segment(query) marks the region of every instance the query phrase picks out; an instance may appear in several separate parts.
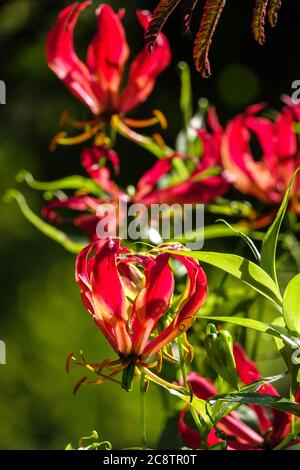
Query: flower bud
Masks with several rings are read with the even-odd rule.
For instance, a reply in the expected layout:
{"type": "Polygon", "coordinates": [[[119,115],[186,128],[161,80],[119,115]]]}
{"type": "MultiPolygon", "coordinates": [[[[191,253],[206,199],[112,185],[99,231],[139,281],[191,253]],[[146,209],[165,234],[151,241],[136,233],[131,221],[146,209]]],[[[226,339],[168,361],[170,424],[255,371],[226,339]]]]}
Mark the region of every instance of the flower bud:
{"type": "Polygon", "coordinates": [[[207,328],[207,334],[204,340],[204,345],[211,363],[218,374],[235,389],[238,389],[238,381],[235,361],[233,353],[233,343],[231,334],[228,331],[224,330],[217,331],[216,327],[213,324],[209,324],[207,328]]]}

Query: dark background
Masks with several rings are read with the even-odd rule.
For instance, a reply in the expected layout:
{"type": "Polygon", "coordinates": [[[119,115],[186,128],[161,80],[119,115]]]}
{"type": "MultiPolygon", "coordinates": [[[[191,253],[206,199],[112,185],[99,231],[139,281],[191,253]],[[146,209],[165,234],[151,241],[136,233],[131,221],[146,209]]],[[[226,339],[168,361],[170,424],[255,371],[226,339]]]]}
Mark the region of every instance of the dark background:
{"type": "MultiPolygon", "coordinates": [[[[83,349],[89,359],[101,359],[112,354],[81,304],[78,290],[74,281],[74,257],[41,235],[25,221],[16,206],[1,203],[0,245],[1,267],[0,338],[7,344],[7,365],[0,367],[0,449],[63,448],[68,442],[97,429],[102,438],[112,440],[114,447],[136,445],[138,441],[138,422],[137,391],[127,396],[125,392],[110,384],[82,389],[74,399],[71,394],[72,385],[81,372],[76,369],[70,377],[65,374],[64,361],[69,352],[83,349]]],[[[51,0],[12,0],[0,2],[0,44],[1,52],[0,79],[5,81],[7,86],[7,104],[0,107],[0,142],[1,186],[3,190],[16,185],[15,174],[22,168],[28,169],[39,180],[49,180],[81,172],[79,161],[80,147],[58,148],[54,154],[49,152],[49,142],[58,129],[58,121],[63,110],[67,109],[77,118],[89,118],[88,110],[73,98],[46,65],[44,55],[46,33],[53,24],[60,9],[71,2],[51,0]]],[[[191,64],[195,106],[199,98],[205,96],[216,105],[223,123],[250,103],[263,100],[276,107],[280,106],[280,94],[291,92],[291,83],[300,78],[299,51],[299,34],[300,5],[298,0],[283,1],[278,27],[274,30],[267,28],[267,42],[264,48],[255,43],[251,31],[251,15],[254,1],[228,0],[213,42],[211,53],[213,76],[208,80],[202,79],[192,66],[192,42],[182,38],[179,15],[175,13],[164,28],[172,44],[173,64],[159,79],[155,90],[150,99],[132,115],[146,118],[154,107],[161,109],[169,120],[169,128],[163,137],[172,145],[182,124],[178,101],[180,88],[176,65],[181,59],[191,64]]],[[[154,157],[127,142],[119,141],[118,148],[121,161],[121,184],[133,183],[154,161],[154,157]]],[[[124,24],[129,31],[128,40],[133,53],[142,48],[143,38],[133,14],[134,8],[154,8],[156,1],[129,0],[125,2],[111,0],[113,7],[125,6],[128,10],[124,24]]],[[[153,446],[167,417],[162,396],[153,386],[149,396],[152,406],[148,416],[148,427],[153,446]]],[[[76,45],[83,54],[95,28],[93,9],[89,8],[81,17],[76,33],[76,45]]],[[[42,196],[21,186],[35,212],[40,211],[42,196]]],[[[201,4],[194,14],[193,31],[196,31],[201,9],[201,4]]]]}

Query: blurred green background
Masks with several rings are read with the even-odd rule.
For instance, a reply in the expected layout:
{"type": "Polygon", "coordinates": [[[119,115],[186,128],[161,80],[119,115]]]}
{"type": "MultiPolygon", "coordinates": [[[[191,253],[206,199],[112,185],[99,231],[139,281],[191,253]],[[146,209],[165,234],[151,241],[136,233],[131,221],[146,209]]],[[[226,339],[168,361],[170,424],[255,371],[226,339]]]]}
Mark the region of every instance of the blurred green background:
{"type": "MultiPolygon", "coordinates": [[[[0,365],[0,449],[62,449],[70,441],[76,442],[80,436],[88,435],[92,429],[97,429],[101,437],[112,441],[114,448],[137,445],[139,441],[137,390],[129,395],[113,384],[82,388],[74,398],[71,394],[72,387],[81,371],[76,368],[69,377],[64,370],[65,357],[72,351],[77,352],[82,348],[89,359],[98,360],[113,355],[82,305],[74,279],[74,257],[38,233],[22,216],[16,206],[1,204],[0,245],[1,267],[1,306],[0,338],[7,344],[7,365],[0,365]]],[[[1,79],[7,83],[7,104],[0,106],[0,153],[2,190],[16,185],[15,176],[20,169],[26,168],[41,180],[49,180],[81,172],[79,161],[80,147],[58,148],[55,153],[49,153],[49,142],[58,129],[58,121],[63,110],[67,109],[78,118],[88,118],[88,110],[73,98],[46,65],[44,55],[46,33],[53,24],[60,9],[71,2],[58,0],[10,0],[1,2],[0,17],[1,79]]],[[[262,48],[255,43],[251,33],[252,1],[229,0],[214,40],[211,53],[213,77],[206,81],[193,71],[192,75],[195,103],[202,95],[215,103],[223,123],[251,102],[266,100],[273,106],[279,106],[281,93],[290,93],[292,81],[300,78],[299,53],[299,28],[300,6],[298,0],[284,1],[277,29],[268,32],[267,45],[262,48]]],[[[179,83],[176,65],[182,59],[192,64],[192,42],[181,37],[179,16],[175,14],[165,28],[172,44],[173,64],[159,79],[151,99],[133,114],[137,117],[148,117],[154,107],[161,109],[169,119],[169,128],[164,137],[172,145],[182,123],[178,107],[179,83]]],[[[118,147],[121,160],[121,175],[119,182],[125,184],[133,183],[154,161],[153,157],[128,143],[120,141],[118,147]]],[[[149,444],[154,446],[167,418],[164,396],[152,386],[147,399],[152,402],[147,417],[149,444]]],[[[146,0],[130,0],[126,2],[111,0],[111,4],[117,8],[129,4],[125,22],[133,53],[142,47],[143,37],[132,13],[136,7],[152,8],[157,2],[146,0]]],[[[79,51],[83,52],[95,28],[93,12],[91,8],[82,15],[76,35],[76,43],[79,51]]],[[[41,196],[21,186],[35,212],[39,212],[42,202],[41,196]]],[[[194,23],[194,30],[198,22],[196,11],[194,23]]]]}

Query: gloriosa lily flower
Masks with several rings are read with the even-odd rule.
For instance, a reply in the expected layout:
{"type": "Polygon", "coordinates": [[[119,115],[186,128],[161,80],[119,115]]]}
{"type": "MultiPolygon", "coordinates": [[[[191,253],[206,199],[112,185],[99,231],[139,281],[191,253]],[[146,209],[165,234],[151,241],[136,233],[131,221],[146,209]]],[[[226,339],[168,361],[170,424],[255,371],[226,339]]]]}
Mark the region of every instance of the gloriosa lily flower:
{"type": "MultiPolygon", "coordinates": [[[[299,137],[295,131],[295,123],[299,123],[300,117],[300,107],[291,105],[284,108],[274,121],[257,114],[263,110],[265,106],[260,104],[249,107],[245,113],[234,118],[228,125],[224,134],[222,146],[222,158],[224,166],[232,176],[233,183],[238,190],[247,195],[252,196],[266,204],[278,206],[282,200],[292,176],[296,169],[300,164],[300,154],[299,137]],[[253,149],[257,147],[259,143],[259,152],[258,159],[253,149]],[[252,144],[257,146],[252,148],[252,144]]],[[[290,208],[300,214],[299,198],[300,194],[300,181],[298,177],[291,191],[290,208]]]]}
{"type": "MultiPolygon", "coordinates": [[[[272,410],[272,414],[269,414],[263,406],[251,405],[250,407],[257,421],[257,430],[253,429],[241,419],[236,412],[231,412],[217,424],[217,430],[226,435],[228,450],[254,450],[271,449],[277,446],[288,434],[291,428],[291,415],[287,413],[277,410],[272,410]]],[[[234,353],[238,374],[241,380],[245,384],[249,384],[262,378],[254,362],[249,359],[241,346],[235,343],[234,348],[234,353]]],[[[213,397],[218,394],[217,390],[210,380],[201,376],[200,374],[193,372],[189,374],[189,380],[194,394],[199,398],[206,400],[213,397]]],[[[200,447],[201,437],[199,433],[191,427],[186,424],[185,419],[187,408],[181,412],[178,427],[179,433],[184,443],[188,446],[195,449],[200,447]]],[[[224,440],[219,436],[217,431],[214,429],[210,431],[207,441],[208,448],[224,440]]],[[[266,384],[259,388],[259,393],[274,395],[278,396],[278,393],[272,384],[266,384]]],[[[296,396],[296,401],[300,398],[296,396]]]]}
{"type": "MultiPolygon", "coordinates": [[[[96,213],[98,207],[102,204],[111,204],[118,208],[119,198],[126,198],[128,204],[135,203],[143,204],[148,207],[152,204],[180,204],[207,203],[223,195],[230,188],[230,182],[222,168],[221,155],[221,142],[223,130],[218,121],[214,108],[210,108],[207,118],[209,130],[201,129],[197,130],[202,149],[202,155],[199,160],[185,155],[177,154],[158,160],[153,167],[144,174],[137,183],[135,193],[131,195],[126,194],[111,180],[109,170],[104,162],[110,161],[114,168],[116,175],[119,170],[119,158],[114,150],[94,146],[83,150],[82,155],[82,165],[90,177],[102,193],[100,197],[84,193],[53,200],[43,208],[42,215],[52,222],[59,223],[69,221],[58,214],[61,209],[68,209],[81,213],[77,216],[72,217],[70,221],[79,228],[93,240],[97,238],[96,227],[100,219],[96,213]],[[161,187],[160,183],[163,178],[168,178],[172,175],[173,165],[176,159],[182,161],[183,165],[190,164],[193,168],[183,180],[175,182],[169,181],[165,187],[161,187]]],[[[150,221],[156,224],[160,221],[150,221]]]]}
{"type": "MultiPolygon", "coordinates": [[[[83,304],[93,317],[95,322],[111,346],[119,357],[119,361],[99,363],[95,371],[101,378],[95,382],[100,383],[126,369],[137,366],[148,367],[157,365],[157,361],[151,363],[169,343],[188,330],[193,323],[197,313],[206,298],[207,292],[207,283],[205,274],[198,262],[188,257],[184,257],[162,252],[135,253],[121,247],[119,239],[108,238],[93,242],[78,255],[76,266],[76,280],[80,287],[83,304]],[[169,264],[171,259],[175,259],[183,263],[186,269],[187,277],[186,286],[180,298],[176,300],[176,305],[171,303],[175,285],[173,272],[169,264]],[[106,368],[113,370],[107,377],[102,372],[106,368]],[[172,317],[165,317],[172,311],[172,317]]],[[[180,245],[167,245],[163,248],[176,249],[184,249],[180,245]]]]}
{"type": "MultiPolygon", "coordinates": [[[[77,127],[81,127],[86,131],[72,140],[67,140],[64,134],[60,134],[55,141],[62,143],[79,143],[100,133],[104,122],[108,120],[115,114],[122,116],[130,111],[146,100],[152,91],[158,75],[169,65],[171,58],[169,43],[164,35],[160,34],[154,52],[150,54],[146,47],[136,56],[131,65],[129,72],[127,85],[121,91],[121,86],[125,65],[129,56],[129,50],[122,22],[125,10],[121,10],[116,14],[108,4],[101,4],[96,10],[98,28],[95,36],[88,47],[86,62],[81,61],[74,50],[73,34],[79,15],[92,2],[86,1],[81,3],[77,2],[62,10],[58,17],[55,27],[49,32],[47,40],[46,58],[49,66],[75,96],[87,106],[95,116],[95,120],[88,123],[75,121],[69,121],[77,127]]],[[[150,22],[150,14],[146,11],[137,11],[137,19],[145,30],[150,22]]],[[[160,117],[150,120],[150,123],[159,122],[160,117]]]]}
{"type": "Polygon", "coordinates": [[[203,128],[197,130],[198,136],[202,149],[202,155],[200,159],[196,159],[192,158],[187,155],[175,154],[167,158],[158,161],[140,180],[137,185],[137,192],[135,198],[137,201],[142,200],[146,205],[156,203],[166,203],[170,204],[177,203],[185,204],[198,203],[207,203],[221,196],[228,191],[231,183],[223,170],[221,158],[221,144],[223,133],[223,129],[220,124],[214,107],[210,107],[207,116],[207,120],[208,130],[203,128]],[[191,164],[193,168],[184,179],[178,182],[167,184],[166,187],[157,187],[161,180],[169,176],[175,159],[179,159],[186,163],[191,164]]]}

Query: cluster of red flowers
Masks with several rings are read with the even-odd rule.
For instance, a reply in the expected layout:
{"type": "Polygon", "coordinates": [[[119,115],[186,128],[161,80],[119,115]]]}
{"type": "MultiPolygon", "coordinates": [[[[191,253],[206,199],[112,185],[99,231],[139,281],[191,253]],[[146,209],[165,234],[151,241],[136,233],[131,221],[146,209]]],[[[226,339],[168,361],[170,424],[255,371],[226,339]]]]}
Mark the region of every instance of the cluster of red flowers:
{"type": "MultiPolygon", "coordinates": [[[[73,218],[74,225],[81,228],[92,240],[96,237],[96,228],[99,218],[96,214],[97,207],[102,203],[117,204],[120,197],[125,197],[129,203],[141,203],[147,206],[153,204],[172,203],[207,203],[227,193],[232,185],[242,193],[259,201],[269,207],[267,214],[253,223],[261,227],[272,221],[283,198],[293,174],[300,164],[300,138],[296,127],[300,122],[300,106],[294,106],[289,102],[273,121],[260,113],[266,108],[263,104],[251,106],[244,113],[233,118],[224,129],[219,123],[214,108],[210,108],[207,117],[209,128],[196,130],[202,149],[202,157],[198,159],[177,152],[158,161],[138,180],[133,197],[123,192],[111,178],[109,169],[105,166],[99,167],[99,162],[112,161],[116,173],[119,171],[119,158],[114,150],[95,146],[84,149],[82,153],[82,165],[88,174],[102,190],[104,194],[100,199],[89,195],[74,196],[49,202],[43,210],[44,217],[53,222],[61,223],[66,221],[56,213],[57,209],[66,208],[85,213],[73,218]],[[160,181],[172,172],[173,161],[180,159],[183,163],[192,162],[193,170],[189,172],[189,176],[180,181],[164,187],[159,187],[160,181]],[[259,144],[259,159],[257,159],[251,145],[254,141],[259,144]],[[218,175],[209,175],[212,169],[217,170],[218,175]]],[[[289,209],[300,214],[300,181],[298,177],[291,191],[289,209]]]]}
{"type": "MultiPolygon", "coordinates": [[[[207,295],[206,275],[198,262],[190,257],[175,254],[184,246],[174,244],[164,245],[148,252],[136,253],[120,245],[120,241],[110,237],[98,240],[95,229],[99,220],[96,207],[105,202],[117,205],[120,197],[125,197],[131,203],[142,203],[146,206],[163,203],[206,203],[223,195],[233,186],[245,195],[253,197],[265,204],[278,207],[295,170],[300,164],[300,150],[297,126],[300,122],[300,107],[287,103],[274,120],[264,115],[265,106],[261,104],[248,108],[245,113],[236,117],[223,129],[212,106],[207,112],[207,128],[195,129],[202,149],[201,158],[174,152],[168,153],[143,175],[129,196],[113,180],[107,162],[112,163],[115,173],[119,173],[119,159],[112,145],[99,144],[98,134],[103,132],[103,124],[110,124],[114,115],[125,122],[125,115],[148,98],[160,73],[169,65],[171,57],[168,39],[160,32],[151,55],[146,46],[135,58],[130,67],[126,87],[120,88],[129,51],[122,22],[124,10],[115,13],[111,7],[104,4],[96,9],[97,31],[88,48],[86,62],[81,61],[74,50],[73,33],[79,14],[92,2],[86,1],[66,7],[59,15],[56,26],[49,32],[47,44],[47,59],[50,67],[74,95],[88,107],[95,117],[88,124],[80,141],[94,137],[94,145],[82,150],[82,166],[98,189],[98,194],[78,193],[70,197],[52,200],[43,208],[43,216],[53,222],[60,223],[66,220],[58,214],[60,209],[65,208],[79,212],[71,221],[89,236],[91,242],[77,257],[76,274],[84,305],[119,358],[113,362],[105,362],[98,367],[99,383],[133,366],[150,368],[157,365],[167,346],[190,328],[207,295]],[[171,259],[182,263],[186,273],[186,286],[174,303],[175,280],[170,264],[171,259]],[[189,173],[180,180],[162,187],[161,181],[172,173],[174,163],[180,160],[189,173]],[[251,143],[254,135],[259,145],[261,154],[258,159],[254,156],[251,143]],[[105,369],[110,370],[108,375],[102,374],[105,369]]],[[[218,424],[218,430],[226,433],[229,449],[256,449],[275,447],[289,432],[291,421],[289,414],[276,410],[269,416],[262,407],[252,406],[257,422],[257,430],[253,430],[233,411],[218,424]]],[[[240,346],[235,345],[234,354],[239,377],[245,385],[261,378],[255,364],[248,359],[240,346]]],[[[217,394],[217,390],[209,380],[194,372],[188,377],[194,395],[205,400],[217,394]]],[[[179,419],[179,432],[184,442],[192,448],[200,448],[201,435],[185,423],[185,409],[179,419]]],[[[300,180],[291,191],[290,208],[299,214],[300,180]]],[[[138,11],[137,18],[144,30],[148,28],[151,16],[147,11],[138,11]]],[[[208,447],[223,440],[214,428],[208,436],[208,447]]],[[[260,393],[278,394],[272,385],[265,385],[260,389],[260,393]]]]}
{"type": "MultiPolygon", "coordinates": [[[[251,106],[244,114],[234,117],[223,130],[212,107],[207,118],[210,130],[198,129],[198,136],[203,148],[201,159],[195,163],[189,177],[178,183],[163,189],[154,189],[160,180],[172,170],[172,162],[176,156],[184,161],[193,160],[190,156],[176,153],[158,162],[137,183],[137,191],[131,202],[140,202],[148,205],[154,203],[206,203],[224,194],[229,188],[231,182],[242,193],[256,198],[264,203],[277,206],[281,201],[293,173],[300,163],[299,137],[295,129],[295,124],[300,122],[300,107],[288,103],[278,115],[275,121],[261,115],[265,108],[263,104],[251,106]],[[254,136],[258,142],[260,155],[258,160],[253,154],[251,143],[254,136]],[[219,167],[219,176],[205,176],[209,169],[219,167]]],[[[153,89],[157,76],[169,65],[171,56],[169,43],[166,37],[160,32],[151,56],[145,47],[132,62],[126,87],[120,93],[120,87],[125,66],[129,53],[125,32],[121,21],[124,15],[124,9],[115,14],[110,6],[104,4],[96,9],[98,31],[89,46],[86,63],[81,62],[74,49],[73,42],[73,32],[80,12],[90,4],[90,1],[69,6],[59,14],[56,26],[49,32],[47,44],[47,58],[49,66],[66,85],[94,114],[96,121],[100,122],[115,114],[122,116],[147,99],[153,89]]],[[[118,166],[118,158],[113,150],[96,146],[83,150],[82,163],[91,178],[95,180],[106,194],[105,200],[113,203],[123,192],[109,179],[109,170],[105,167],[98,168],[98,163],[104,159],[112,160],[116,170],[118,166]]],[[[43,215],[53,221],[62,221],[55,213],[55,209],[63,207],[86,212],[95,212],[97,207],[103,200],[88,196],[80,196],[52,202],[43,210],[43,215]]],[[[95,214],[76,217],[73,223],[94,238],[97,219],[95,214]]],[[[291,208],[299,213],[300,180],[291,193],[291,208]]],[[[150,12],[140,11],[136,13],[142,26],[146,29],[151,17],[150,12]]]]}

